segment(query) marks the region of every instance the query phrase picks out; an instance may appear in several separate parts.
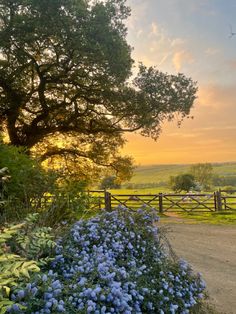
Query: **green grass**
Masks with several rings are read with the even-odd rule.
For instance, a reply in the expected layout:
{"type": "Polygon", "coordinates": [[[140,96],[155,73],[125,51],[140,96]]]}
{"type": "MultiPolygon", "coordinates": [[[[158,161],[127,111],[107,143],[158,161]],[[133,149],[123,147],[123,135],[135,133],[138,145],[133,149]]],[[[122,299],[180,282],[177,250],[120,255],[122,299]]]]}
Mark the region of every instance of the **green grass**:
{"type": "Polygon", "coordinates": [[[203,223],[212,224],[218,224],[231,225],[235,225],[236,223],[236,211],[226,212],[198,213],[178,213],[179,217],[183,217],[184,218],[193,220],[193,222],[203,223]]]}
{"type": "Polygon", "coordinates": [[[155,188],[151,188],[135,189],[115,189],[107,190],[113,194],[126,194],[130,195],[137,194],[152,194],[165,193],[169,193],[172,191],[169,188],[165,187],[159,187],[155,188]]]}
{"type": "Polygon", "coordinates": [[[135,169],[133,178],[132,178],[130,182],[133,183],[138,184],[153,183],[166,182],[168,181],[170,176],[179,174],[185,172],[189,169],[189,165],[153,165],[149,166],[141,166],[135,169]]]}
{"type": "MultiPolygon", "coordinates": [[[[130,183],[137,184],[148,184],[153,183],[168,182],[170,176],[174,176],[183,173],[189,172],[191,165],[189,164],[179,164],[177,165],[156,165],[140,166],[135,169],[133,178],[130,181],[130,183]]],[[[229,176],[236,175],[236,161],[231,163],[217,163],[213,164],[213,173],[220,176],[229,176]]]]}

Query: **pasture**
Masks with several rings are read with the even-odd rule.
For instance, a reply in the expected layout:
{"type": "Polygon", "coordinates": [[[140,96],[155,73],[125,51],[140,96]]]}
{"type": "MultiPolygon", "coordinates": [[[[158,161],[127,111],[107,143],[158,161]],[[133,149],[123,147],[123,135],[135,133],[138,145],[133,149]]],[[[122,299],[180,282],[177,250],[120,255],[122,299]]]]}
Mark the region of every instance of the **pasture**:
{"type": "MultiPolygon", "coordinates": [[[[175,164],[177,165],[171,164],[173,165],[157,165],[139,166],[135,169],[133,178],[130,181],[130,183],[135,184],[146,184],[155,183],[168,182],[170,176],[175,176],[182,173],[188,173],[191,166],[190,164],[175,164]]],[[[227,177],[236,176],[236,161],[231,163],[212,163],[213,168],[213,172],[215,175],[227,177]]]]}
{"type": "Polygon", "coordinates": [[[196,213],[179,213],[179,216],[182,218],[186,218],[187,220],[191,220],[191,222],[208,224],[212,224],[216,225],[217,224],[232,225],[236,225],[236,211],[226,211],[228,212],[222,211],[224,212],[220,212],[196,213]]]}

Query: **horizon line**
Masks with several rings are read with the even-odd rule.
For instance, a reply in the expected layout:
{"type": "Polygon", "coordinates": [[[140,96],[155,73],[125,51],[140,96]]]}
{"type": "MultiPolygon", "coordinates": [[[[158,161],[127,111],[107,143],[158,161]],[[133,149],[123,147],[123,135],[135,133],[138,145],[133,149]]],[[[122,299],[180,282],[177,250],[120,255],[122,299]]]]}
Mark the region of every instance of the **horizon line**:
{"type": "Polygon", "coordinates": [[[209,162],[211,161],[203,162],[198,162],[182,163],[164,163],[148,164],[141,164],[135,165],[135,168],[139,167],[152,166],[160,166],[169,165],[167,166],[174,165],[172,166],[177,165],[175,166],[180,165],[186,165],[203,164],[207,163],[210,164],[232,164],[236,163],[236,160],[232,161],[227,161],[223,162],[217,161],[209,162]]]}

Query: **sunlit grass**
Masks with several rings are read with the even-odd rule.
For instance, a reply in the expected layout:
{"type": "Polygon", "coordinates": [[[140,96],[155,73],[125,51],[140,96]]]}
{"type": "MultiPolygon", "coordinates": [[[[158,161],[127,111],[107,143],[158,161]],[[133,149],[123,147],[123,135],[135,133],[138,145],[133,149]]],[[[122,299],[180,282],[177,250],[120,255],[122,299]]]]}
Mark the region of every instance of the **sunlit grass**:
{"type": "Polygon", "coordinates": [[[165,193],[169,193],[172,191],[169,188],[165,187],[158,187],[156,188],[135,189],[114,189],[108,190],[110,193],[115,194],[125,194],[129,195],[138,194],[154,194],[165,193]]]}
{"type": "Polygon", "coordinates": [[[212,224],[218,224],[231,225],[235,225],[236,223],[236,211],[226,211],[228,212],[223,211],[222,212],[218,212],[200,213],[179,213],[178,216],[184,218],[193,220],[193,222],[205,223],[212,224]]]}

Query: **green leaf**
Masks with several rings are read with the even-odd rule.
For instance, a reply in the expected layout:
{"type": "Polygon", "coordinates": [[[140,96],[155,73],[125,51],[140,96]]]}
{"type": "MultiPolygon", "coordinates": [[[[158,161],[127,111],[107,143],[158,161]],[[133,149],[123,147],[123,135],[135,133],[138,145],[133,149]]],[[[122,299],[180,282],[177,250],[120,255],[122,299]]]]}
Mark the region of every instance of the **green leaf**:
{"type": "Polygon", "coordinates": [[[15,278],[11,278],[5,279],[6,280],[0,278],[0,286],[1,288],[6,285],[10,286],[14,286],[17,285],[16,280],[15,282],[15,278]]]}
{"type": "Polygon", "coordinates": [[[6,313],[7,308],[12,305],[14,304],[14,302],[9,300],[1,300],[0,303],[0,314],[2,314],[6,313]]]}
{"type": "Polygon", "coordinates": [[[7,297],[9,297],[11,289],[7,286],[3,286],[2,288],[3,292],[3,294],[7,297]]]}

